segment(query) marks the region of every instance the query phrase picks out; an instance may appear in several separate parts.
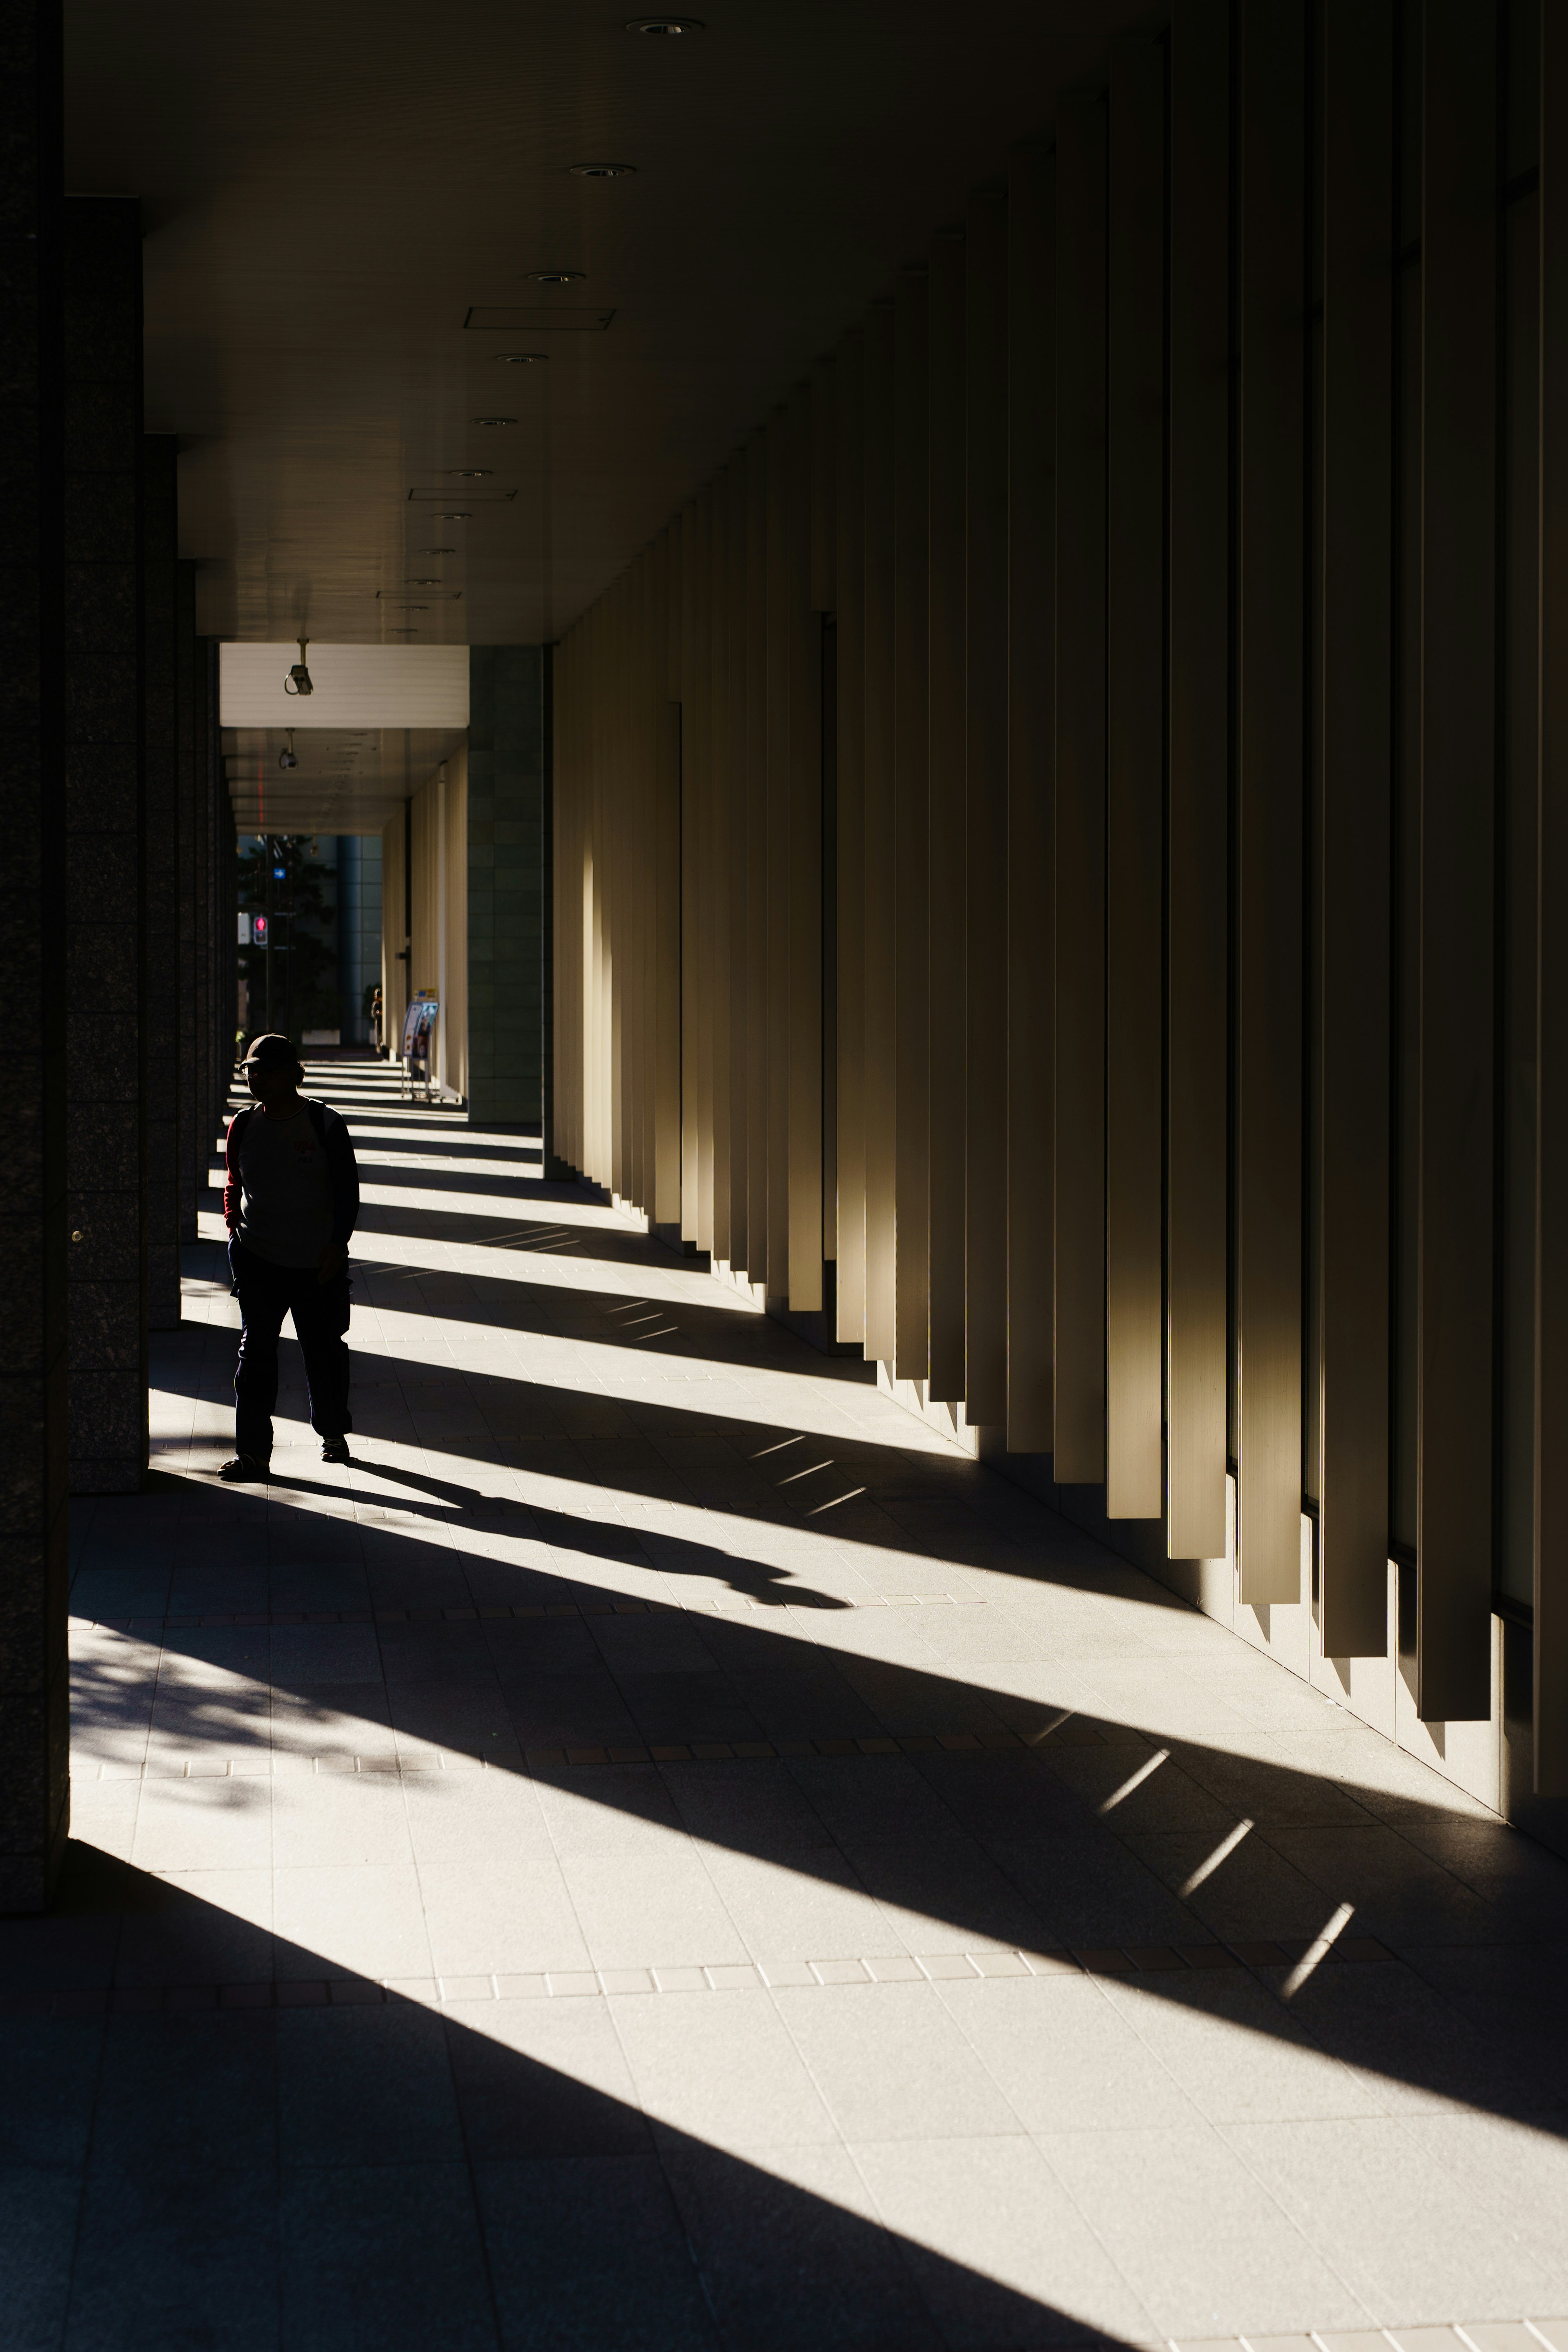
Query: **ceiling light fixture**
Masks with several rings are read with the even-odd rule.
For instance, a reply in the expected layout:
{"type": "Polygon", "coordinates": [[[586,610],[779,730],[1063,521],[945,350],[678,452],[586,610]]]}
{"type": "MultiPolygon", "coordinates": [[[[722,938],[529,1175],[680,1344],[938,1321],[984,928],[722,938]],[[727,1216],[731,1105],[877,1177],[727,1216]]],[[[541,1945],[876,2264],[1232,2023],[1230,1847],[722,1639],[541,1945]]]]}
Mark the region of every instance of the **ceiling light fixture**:
{"type": "Polygon", "coordinates": [[[626,28],[629,32],[651,36],[670,37],[700,32],[705,28],[702,20],[684,17],[651,16],[626,20],[626,28]]]}
{"type": "Polygon", "coordinates": [[[306,662],[306,649],[309,640],[303,636],[298,640],[300,658],[298,664],[292,666],[284,682],[284,692],[296,696],[310,696],[314,690],[306,662]]]}
{"type": "Polygon", "coordinates": [[[546,285],[562,285],[581,282],[585,278],[586,273],[579,269],[542,269],[529,273],[530,281],[546,285]]]}
{"type": "MultiPolygon", "coordinates": [[[[471,512],[463,510],[444,512],[436,519],[447,520],[465,520],[472,519],[471,512]]],[[[454,551],[444,551],[449,552],[454,551]]]]}
{"type": "Polygon", "coordinates": [[[515,416],[479,416],[473,419],[474,424],[483,426],[513,426],[519,422],[515,416]]]}
{"type": "Polygon", "coordinates": [[[488,467],[464,467],[447,469],[453,478],[472,479],[479,479],[487,478],[495,470],[488,467]]]}
{"type": "Polygon", "coordinates": [[[589,163],[569,167],[569,175],[597,178],[610,178],[635,174],[637,167],[622,163],[589,163]]]}
{"type": "Polygon", "coordinates": [[[506,364],[526,364],[543,363],[549,355],[540,352],[520,352],[497,355],[500,362],[506,364]]]}
{"type": "Polygon", "coordinates": [[[424,553],[428,556],[440,556],[448,555],[458,551],[455,547],[436,546],[423,549],[416,551],[424,553]]]}
{"type": "Polygon", "coordinates": [[[420,634],[419,629],[416,626],[395,626],[386,633],[391,634],[406,635],[410,635],[420,634]]]}
{"type": "Polygon", "coordinates": [[[434,587],[441,584],[440,579],[433,577],[417,577],[405,575],[405,584],[422,587],[434,587]]]}

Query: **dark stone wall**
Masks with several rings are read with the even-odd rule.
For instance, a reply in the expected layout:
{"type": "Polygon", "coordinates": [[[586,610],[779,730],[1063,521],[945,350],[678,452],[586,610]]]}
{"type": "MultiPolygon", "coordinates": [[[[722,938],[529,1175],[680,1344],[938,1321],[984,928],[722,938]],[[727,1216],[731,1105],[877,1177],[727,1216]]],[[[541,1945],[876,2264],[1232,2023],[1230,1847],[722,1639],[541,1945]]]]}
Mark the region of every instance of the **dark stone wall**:
{"type": "Polygon", "coordinates": [[[111,1494],[139,1489],[147,1461],[146,1334],[147,1321],[142,909],[143,906],[141,236],[139,207],[134,199],[71,197],[64,204],[65,415],[65,725],[69,1234],[69,1439],[73,1489],[111,1494]]]}
{"type": "Polygon", "coordinates": [[[543,651],[536,646],[471,647],[468,785],[468,944],[469,1117],[472,1123],[538,1128],[542,1112],[544,860],[543,651]]]}
{"type": "Polygon", "coordinates": [[[204,1124],[197,1096],[198,1019],[195,982],[199,937],[196,680],[198,667],[195,625],[195,563],[181,560],[176,566],[175,595],[176,767],[179,824],[174,845],[179,936],[178,1042],[179,1129],[178,1184],[180,1243],[197,1241],[198,1154],[204,1124]]]}
{"type": "Polygon", "coordinates": [[[207,1205],[209,1163],[215,1133],[213,1016],[216,950],[214,932],[213,824],[208,642],[195,636],[195,563],[187,566],[192,582],[192,618],[193,633],[191,786],[190,798],[194,835],[195,899],[195,954],[191,985],[195,1034],[193,1082],[195,1119],[194,1174],[197,1212],[207,1205]]]}
{"type": "Polygon", "coordinates": [[[209,862],[212,877],[209,1024],[212,1062],[208,1083],[214,1139],[222,1133],[232,1074],[237,1015],[237,836],[223,759],[219,711],[219,652],[216,639],[200,641],[205,665],[205,767],[209,830],[209,862]]]}
{"type": "Polygon", "coordinates": [[[168,852],[177,838],[180,818],[178,782],[176,438],[171,435],[143,437],[143,787],[148,844],[143,923],[148,1318],[151,1330],[177,1329],[181,1312],[177,1175],[179,1133],[178,1007],[181,981],[176,865],[168,852]]]}
{"type": "Polygon", "coordinates": [[[542,1172],[546,1180],[571,1180],[577,1172],[557,1155],[554,1141],[554,1013],[553,798],[554,645],[543,648],[542,675],[542,772],[541,842],[541,908],[542,1172]]]}
{"type": "Polygon", "coordinates": [[[0,1320],[0,1912],[42,1909],[68,1828],[67,1628],[66,846],[63,781],[64,452],[62,116],[61,23],[58,4],[8,8],[0,76],[0,953],[6,974],[7,1116],[0,1131],[0,1242],[5,1259],[5,1310],[0,1320]]]}

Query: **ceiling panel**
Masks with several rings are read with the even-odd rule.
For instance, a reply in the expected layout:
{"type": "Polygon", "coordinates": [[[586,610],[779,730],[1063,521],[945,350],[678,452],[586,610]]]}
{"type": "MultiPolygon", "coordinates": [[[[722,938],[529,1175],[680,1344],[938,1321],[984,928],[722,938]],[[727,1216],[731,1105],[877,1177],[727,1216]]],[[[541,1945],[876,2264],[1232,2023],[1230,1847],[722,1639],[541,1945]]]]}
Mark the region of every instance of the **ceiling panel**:
{"type": "Polygon", "coordinates": [[[294,730],[292,745],[298,766],[285,772],[278,761],[289,741],[285,729],[224,729],[223,759],[237,824],[242,831],[347,834],[378,832],[408,797],[434,775],[440,761],[455,757],[466,739],[462,729],[294,730]]]}
{"type": "Polygon", "coordinates": [[[68,185],[87,193],[138,193],[145,207],[147,429],[179,435],[182,552],[199,561],[198,625],[250,641],[308,635],[342,642],[531,642],[557,635],[943,223],[959,215],[968,188],[1000,175],[1010,143],[1048,130],[1058,88],[1097,69],[1110,26],[1147,13],[1082,0],[980,0],[962,9],[878,0],[701,0],[707,30],[671,40],[628,33],[616,8],[577,0],[274,0],[263,8],[192,0],[73,0],[69,9],[68,185]],[[414,614],[387,602],[417,577],[462,593],[414,614]],[[613,179],[574,177],[573,165],[609,160],[636,167],[613,179]],[[537,314],[528,326],[465,324],[506,310],[537,314]],[[587,332],[560,314],[587,309],[613,317],[587,332]]]}
{"type": "Polygon", "coordinates": [[[336,645],[310,640],[304,648],[311,691],[300,696],[289,684],[300,659],[300,645],[226,643],[220,649],[220,723],[226,728],[280,726],[308,729],[466,728],[468,722],[468,665],[467,646],[336,645]]]}

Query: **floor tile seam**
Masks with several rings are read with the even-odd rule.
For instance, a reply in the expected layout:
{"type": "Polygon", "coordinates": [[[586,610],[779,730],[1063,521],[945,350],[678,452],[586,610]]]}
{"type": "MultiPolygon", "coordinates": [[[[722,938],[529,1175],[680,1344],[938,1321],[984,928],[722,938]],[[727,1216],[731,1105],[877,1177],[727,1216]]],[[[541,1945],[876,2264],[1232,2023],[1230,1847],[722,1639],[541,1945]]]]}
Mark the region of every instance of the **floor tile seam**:
{"type": "MultiPolygon", "coordinates": [[[[1568,2317],[1521,2317],[1512,2309],[1486,2317],[1469,2315],[1466,2318],[1435,2322],[1428,2319],[1375,2324],[1356,2333],[1381,2337],[1391,2352],[1404,2352],[1403,2338],[1417,2335],[1426,2336],[1443,2328],[1452,2332],[1455,2352],[1477,2352],[1464,2330],[1512,2325],[1530,2330],[1542,2352],[1562,2352],[1568,2344],[1568,2317]]],[[[1187,2336],[1159,2339],[1163,2352],[1255,2352],[1255,2346],[1264,2343],[1298,2348],[1298,2352],[1329,2352],[1330,2346],[1351,2331],[1331,2327],[1321,2330],[1258,2331],[1255,2336],[1205,2337],[1187,2336]]]]}
{"type": "Polygon", "coordinates": [[[1256,2160],[1236,2143],[1236,2131],[1247,2127],[1207,2123],[1207,2129],[1247,2175],[1300,2242],[1311,2252],[1365,2315],[1365,2324],[1374,2328],[1379,2326],[1373,2309],[1332,2250],[1315,2214],[1299,2220],[1284,2186],[1271,2181],[1256,2160]]]}
{"type": "Polygon", "coordinates": [[[0,2017],[47,2014],[62,2017],[132,2013],[234,2013],[268,2007],[377,2005],[402,1998],[446,2006],[456,2000],[577,1997],[591,1990],[606,1997],[618,1993],[819,1990],[827,1993],[872,1990],[889,1984],[1052,1983],[1068,1979],[1095,1982],[1099,1972],[1070,1950],[1042,1952],[1014,1947],[920,1954],[898,1952],[779,1961],[765,1958],[682,1964],[649,1963],[582,1969],[438,1970],[416,1977],[295,1979],[276,1977],[228,1982],[185,1979],[93,1988],[0,1989],[0,2017]],[[642,1978],[638,1985],[606,1980],[642,1978]]]}
{"type": "MultiPolygon", "coordinates": [[[[1022,1735],[989,1729],[974,1734],[860,1734],[853,1737],[713,1741],[582,1743],[563,1747],[520,1744],[522,1771],[589,1770],[606,1766],[659,1767],[688,1762],[803,1760],[809,1758],[843,1760],[914,1756],[1037,1753],[1035,1744],[1022,1735]]],[[[76,1758],[84,1768],[96,1762],[99,1780],[137,1778],[154,1779],[215,1780],[247,1776],[235,1770],[238,1756],[211,1759],[210,1768],[194,1772],[189,1767],[204,1759],[187,1757],[179,1769],[154,1771],[144,1763],[135,1771],[110,1769],[119,1759],[93,1757],[79,1749],[76,1758]]],[[[441,1755],[447,1769],[487,1769],[487,1759],[469,1758],[426,1742],[426,1753],[441,1755]]],[[[398,1759],[403,1770],[437,1769],[423,1762],[398,1759]]],[[[365,1683],[365,1689],[392,1687],[384,1676],[380,1684],[365,1683]]],[[[384,1769],[384,1764],[367,1759],[361,1769],[384,1769]]],[[[323,1759],[313,1758],[312,1767],[321,1767],[323,1759]]]]}
{"type": "MultiPolygon", "coordinates": [[[[1247,1972],[1273,2000],[1279,2020],[1289,2025],[1302,2040],[1281,2045],[1304,2053],[1328,2065],[1347,2085],[1353,2086],[1365,2074],[1326,2045],[1317,2032],[1293,2011],[1281,1987],[1255,1967],[1247,1972]]],[[[1218,2128],[1226,2127],[1208,2115],[1199,2096],[1189,2089],[1141,2020],[1152,2020],[1152,2012],[1141,2004],[1112,2005],[1123,2024],[1129,2027],[1183,2097],[1218,2128]]],[[[1252,2032],[1261,2030],[1240,2021],[1205,2013],[1205,2021],[1225,2030],[1252,2032]]],[[[1351,2105],[1342,2118],[1324,2118],[1314,2116],[1310,2120],[1357,2120],[1360,2111],[1351,2105]]],[[[1298,1957],[1303,1957],[1310,1947],[1298,1938],[1298,1957]]],[[[1379,2113],[1385,2119],[1394,2113],[1384,2104],[1379,2113]]]]}
{"type": "MultiPolygon", "coordinates": [[[[1458,2162],[1458,2152],[1450,2156],[1446,2137],[1434,2146],[1427,2143],[1415,2129],[1415,2121],[1423,2116],[1455,2112],[1451,2105],[1447,2109],[1413,2111],[1405,2106],[1391,2107],[1387,2114],[1414,2155],[1436,2165],[1461,2196],[1485,2208],[1500,2231],[1515,2231],[1517,2224],[1507,2204],[1494,2201],[1492,2193],[1477,2180],[1476,2173],[1458,2162]]],[[[1461,2103],[1460,2114],[1474,2116],[1479,2111],[1466,2103],[1461,2103]]],[[[1568,2330],[1568,2295],[1564,2296],[1564,2326],[1568,2330]]],[[[1553,2145],[1561,2145],[1558,2134],[1551,2134],[1553,2145]]],[[[1559,2266],[1568,2274],[1568,2262],[1560,2262],[1559,2266]]],[[[1563,2352],[1568,2352],[1568,2334],[1564,2336],[1563,2352]]]]}
{"type": "MultiPolygon", "coordinates": [[[[1091,2217],[1068,2196],[1068,2200],[1092,2242],[1100,2249],[1109,2269],[1150,2331],[1150,2335],[1140,2342],[1161,2352],[1177,2352],[1177,2347],[1167,2339],[1161,2338],[1152,2313],[1091,2217]]],[[[852,2141],[846,2138],[844,2144],[850,2159],[879,2214],[882,2208],[859,2157],[860,2149],[898,2144],[863,2136],[852,2141]]],[[[1026,2127],[1024,2135],[1065,2196],[1066,2192],[1059,2174],[1037,2142],[1037,2136],[1026,2127]]],[[[1251,2352],[1251,2347],[1237,2347],[1237,2352],[1251,2352]]]]}
{"type": "MultiPolygon", "coordinates": [[[[991,2080],[1003,2102],[1018,2119],[1021,2128],[1027,2134],[1031,2129],[1028,2120],[1010,2092],[1007,2084],[968,2026],[964,2017],[944,1996],[943,1984],[956,1980],[948,1976],[936,1980],[938,1999],[950,2021],[987,2077],[991,2080]]],[[[1081,1975],[1093,1986],[1096,1998],[1120,2018],[1121,2013],[1110,2000],[1107,1986],[1109,1980],[1103,1972],[1080,1967],[1081,1975]]],[[[1108,2258],[1140,2307],[1143,2307],[1107,2243],[1099,2238],[1089,2216],[1079,2208],[1080,2217],[1102,2247],[1108,2258]]],[[[1156,2063],[1184,2103],[1190,2105],[1194,2104],[1163,2061],[1154,2053],[1156,2063]]],[[[1020,1953],[1019,1957],[1028,1959],[1032,1956],[1020,1953]]]]}
{"type": "MultiPolygon", "coordinates": [[[[1231,2147],[1217,2126],[1199,2112],[1195,2130],[1211,2140],[1243,2168],[1308,2256],[1314,2256],[1364,2315],[1363,2326],[1375,2330],[1377,2323],[1361,2295],[1348,2283],[1322,2248],[1300,2225],[1268,2182],[1260,2179],[1254,2167],[1231,2147]]],[[[1037,2132],[1030,2136],[1076,2212],[1091,2233],[1100,2239],[1092,2216],[1075,2189],[1071,2172],[1060,2162],[1052,2142],[1061,2136],[1037,2132]]],[[[1198,2352],[1198,2345],[1192,2339],[1165,2338],[1171,2352],[1198,2352]]],[[[1237,2338],[1241,2352],[1253,2352],[1246,2338],[1237,2338]]],[[[1310,2352],[1321,2352],[1321,2347],[1314,2344],[1310,2352]]],[[[1330,2332],[1342,2334],[1348,2331],[1342,2328],[1330,2332]]]]}
{"type": "MultiPolygon", "coordinates": [[[[92,2183],[100,2111],[109,2061],[109,2033],[100,2032],[94,2059],[92,2093],[88,2107],[87,2130],[80,2158],[79,2182],[70,2235],[69,2251],[64,2267],[66,2289],[59,2318],[59,2342],[69,2341],[73,2304],[76,2300],[78,2262],[81,2253],[89,2187],[92,2183]]],[[[123,1914],[116,1917],[110,1969],[116,1973],[124,1939],[125,1922],[123,1914]]]]}
{"type": "MultiPolygon", "coordinates": [[[[940,2309],[923,2292],[914,2266],[905,2250],[909,2242],[905,2231],[889,2220],[860,2152],[881,2147],[906,2145],[863,2135],[852,2139],[840,2130],[840,2143],[885,2232],[891,2240],[905,2274],[932,2324],[937,2340],[945,2344],[952,2340],[940,2309]]],[[[1098,2246],[1110,2271],[1149,2330],[1147,2345],[1165,2352],[1152,2314],[1092,2221],[1079,2210],[1079,2218],[1090,2240],[1098,2246]]],[[[1098,2335],[1098,2331],[1086,2326],[1085,2336],[1098,2335]]],[[[1037,2149],[1042,2162],[1047,2161],[1037,2149]]]]}

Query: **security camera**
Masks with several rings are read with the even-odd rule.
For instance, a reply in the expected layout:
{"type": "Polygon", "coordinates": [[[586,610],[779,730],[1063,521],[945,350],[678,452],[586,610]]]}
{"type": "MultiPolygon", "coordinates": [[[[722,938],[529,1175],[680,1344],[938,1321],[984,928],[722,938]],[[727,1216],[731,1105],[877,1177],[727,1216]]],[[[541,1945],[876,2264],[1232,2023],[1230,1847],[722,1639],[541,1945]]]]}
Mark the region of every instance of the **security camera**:
{"type": "Polygon", "coordinates": [[[299,764],[293,747],[294,730],[290,729],[287,731],[287,748],[279,753],[278,764],[280,769],[286,771],[295,770],[299,764]]]}
{"type": "Polygon", "coordinates": [[[301,637],[299,641],[300,660],[291,667],[284,683],[284,692],[299,696],[309,696],[314,691],[305,658],[308,638],[301,637]]]}

